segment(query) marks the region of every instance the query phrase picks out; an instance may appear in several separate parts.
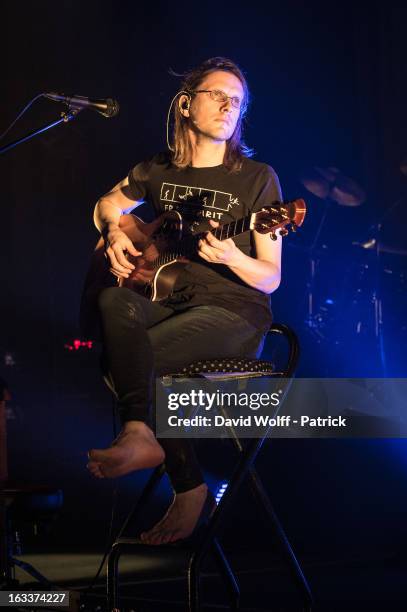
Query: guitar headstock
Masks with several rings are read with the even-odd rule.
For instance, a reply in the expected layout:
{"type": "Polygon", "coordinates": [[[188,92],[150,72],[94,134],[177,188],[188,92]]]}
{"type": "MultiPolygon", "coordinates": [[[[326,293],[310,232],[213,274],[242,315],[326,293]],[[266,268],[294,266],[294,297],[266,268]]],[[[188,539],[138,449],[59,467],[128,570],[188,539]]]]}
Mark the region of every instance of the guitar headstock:
{"type": "Polygon", "coordinates": [[[277,239],[276,233],[279,229],[279,234],[283,236],[287,235],[289,230],[294,231],[301,226],[304,220],[306,212],[306,205],[304,199],[298,199],[291,201],[282,203],[278,201],[270,205],[264,207],[254,215],[255,218],[251,228],[263,234],[270,233],[273,240],[277,239]]]}

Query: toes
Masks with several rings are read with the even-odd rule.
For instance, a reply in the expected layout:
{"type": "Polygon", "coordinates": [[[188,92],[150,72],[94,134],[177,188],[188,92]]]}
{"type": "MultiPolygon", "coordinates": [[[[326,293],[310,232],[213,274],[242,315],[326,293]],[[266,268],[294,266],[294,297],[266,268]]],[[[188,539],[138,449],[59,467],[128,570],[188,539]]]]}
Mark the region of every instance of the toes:
{"type": "Polygon", "coordinates": [[[159,545],[163,543],[163,535],[161,534],[156,534],[152,539],[150,543],[153,545],[159,545]]]}
{"type": "Polygon", "coordinates": [[[159,544],[167,544],[173,542],[174,542],[179,539],[176,535],[176,532],[172,531],[162,534],[159,544]]]}
{"type": "Polygon", "coordinates": [[[101,469],[100,464],[97,463],[93,461],[91,461],[87,464],[87,468],[92,475],[98,478],[103,478],[105,477],[101,469]]]}
{"type": "Polygon", "coordinates": [[[157,531],[152,531],[154,530],[147,532],[143,532],[140,537],[141,541],[145,544],[150,545],[154,545],[158,543],[159,543],[159,537],[160,533],[157,531]]]}
{"type": "Polygon", "coordinates": [[[105,452],[102,450],[97,449],[93,449],[88,452],[88,456],[91,461],[95,461],[98,462],[102,461],[106,458],[105,456],[105,452]]]}
{"type": "Polygon", "coordinates": [[[144,532],[140,535],[140,539],[143,544],[152,545],[162,545],[174,542],[181,538],[177,535],[177,531],[169,530],[164,531],[158,531],[144,532]]]}
{"type": "Polygon", "coordinates": [[[151,545],[155,543],[155,538],[157,537],[155,532],[145,532],[147,533],[143,533],[141,538],[143,543],[149,545],[151,545]]]}
{"type": "Polygon", "coordinates": [[[140,535],[140,539],[144,544],[148,544],[151,536],[151,532],[142,532],[140,535]]]}

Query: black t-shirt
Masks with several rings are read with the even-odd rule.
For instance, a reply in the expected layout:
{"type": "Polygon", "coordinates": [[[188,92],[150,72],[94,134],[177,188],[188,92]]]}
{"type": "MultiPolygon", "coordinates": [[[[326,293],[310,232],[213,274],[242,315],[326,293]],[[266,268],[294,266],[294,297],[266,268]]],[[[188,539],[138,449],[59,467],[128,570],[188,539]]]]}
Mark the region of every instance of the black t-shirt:
{"type": "MultiPolygon", "coordinates": [[[[132,197],[136,200],[150,202],[157,216],[171,209],[179,210],[193,232],[211,230],[208,220],[212,219],[223,224],[246,216],[282,198],[278,177],[272,168],[266,164],[244,158],[241,170],[231,174],[223,165],[212,167],[199,168],[191,167],[181,170],[172,165],[167,154],[158,154],[151,159],[138,164],[129,172],[129,184],[132,197]]],[[[266,330],[272,321],[269,296],[247,285],[227,266],[220,264],[212,264],[195,255],[178,276],[173,294],[163,303],[177,310],[181,310],[195,306],[212,304],[224,307],[244,317],[260,330],[266,330]]],[[[247,255],[255,257],[254,241],[249,231],[233,238],[237,246],[247,255]]]]}

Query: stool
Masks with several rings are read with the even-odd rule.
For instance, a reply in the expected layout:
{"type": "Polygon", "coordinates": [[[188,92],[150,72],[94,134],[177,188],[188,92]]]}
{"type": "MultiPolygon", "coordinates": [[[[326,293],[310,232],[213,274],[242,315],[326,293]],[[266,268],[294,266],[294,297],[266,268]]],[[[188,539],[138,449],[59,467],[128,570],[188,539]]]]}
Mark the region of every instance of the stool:
{"type": "MultiPolygon", "coordinates": [[[[244,479],[249,476],[252,490],[274,531],[289,569],[302,598],[305,610],[310,610],[312,605],[312,595],[308,583],[262,483],[253,465],[267,435],[267,430],[263,437],[251,439],[244,449],[233,431],[232,441],[239,457],[228,486],[206,527],[192,543],[158,546],[146,545],[133,538],[118,537],[112,547],[108,557],[107,572],[107,596],[108,612],[119,612],[118,581],[118,567],[119,559],[122,554],[132,554],[146,560],[149,567],[153,561],[158,565],[157,570],[162,575],[168,575],[168,566],[179,575],[186,576],[188,592],[188,611],[196,612],[201,608],[200,585],[200,574],[203,561],[209,552],[212,554],[229,594],[231,609],[238,609],[239,599],[239,588],[237,580],[231,568],[217,537],[220,528],[229,511],[244,479]]],[[[270,361],[258,360],[236,359],[201,361],[186,365],[182,371],[171,375],[174,379],[200,375],[206,378],[213,374],[219,381],[219,376],[226,380],[240,380],[254,377],[293,378],[299,355],[298,341],[293,331],[285,325],[273,323],[268,333],[283,336],[288,343],[289,355],[284,367],[278,371],[270,361]]],[[[154,471],[135,506],[126,520],[120,532],[123,533],[127,525],[145,505],[158,484],[164,472],[164,466],[159,466],[154,471]]]]}
{"type": "Polygon", "coordinates": [[[42,585],[48,589],[55,589],[54,585],[44,576],[30,564],[14,557],[14,547],[20,543],[15,539],[14,530],[12,524],[14,520],[28,520],[32,523],[43,520],[53,514],[63,505],[63,494],[61,490],[39,485],[17,485],[13,486],[5,481],[0,489],[0,585],[3,590],[12,589],[18,587],[18,582],[15,578],[15,566],[18,566],[34,578],[42,585]]]}

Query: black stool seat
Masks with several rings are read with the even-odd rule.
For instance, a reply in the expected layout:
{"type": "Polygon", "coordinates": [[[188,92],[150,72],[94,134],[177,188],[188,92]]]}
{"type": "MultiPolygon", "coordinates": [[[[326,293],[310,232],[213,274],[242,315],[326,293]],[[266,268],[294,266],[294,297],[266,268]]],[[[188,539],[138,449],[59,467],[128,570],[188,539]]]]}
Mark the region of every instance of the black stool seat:
{"type": "Polygon", "coordinates": [[[225,373],[242,374],[250,376],[252,374],[258,376],[275,374],[275,367],[274,363],[266,360],[238,358],[232,358],[228,359],[223,359],[201,360],[193,362],[185,366],[178,372],[170,375],[174,377],[180,377],[184,376],[191,377],[200,375],[204,377],[206,373],[225,373]]]}

